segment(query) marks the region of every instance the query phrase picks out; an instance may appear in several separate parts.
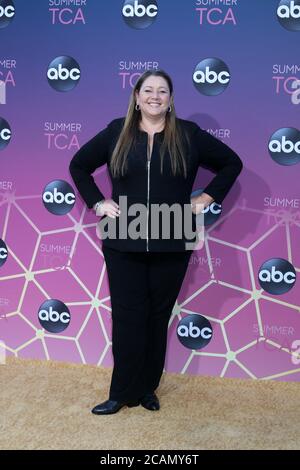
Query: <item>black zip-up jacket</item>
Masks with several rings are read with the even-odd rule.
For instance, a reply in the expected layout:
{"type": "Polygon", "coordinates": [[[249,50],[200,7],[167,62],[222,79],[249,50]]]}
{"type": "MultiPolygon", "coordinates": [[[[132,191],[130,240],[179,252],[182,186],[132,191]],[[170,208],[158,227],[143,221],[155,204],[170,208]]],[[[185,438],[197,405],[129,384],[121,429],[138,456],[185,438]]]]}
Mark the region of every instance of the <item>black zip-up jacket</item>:
{"type": "Polygon", "coordinates": [[[96,184],[92,175],[96,169],[106,163],[112,183],[112,199],[117,202],[121,211],[120,215],[114,218],[104,215],[100,220],[102,240],[102,244],[120,251],[150,252],[169,251],[185,251],[190,248],[190,243],[199,241],[196,234],[192,239],[183,226],[187,223],[183,215],[184,210],[190,211],[192,224],[192,231],[197,234],[196,221],[196,215],[192,213],[190,203],[192,189],[197,172],[199,166],[209,169],[216,174],[203,191],[213,197],[216,203],[221,203],[231,188],[243,167],[242,161],[233,150],[192,121],[176,118],[184,131],[188,133],[190,145],[186,143],[187,177],[172,174],[169,152],[167,150],[164,159],[163,174],[160,173],[160,159],[159,150],[164,131],[159,132],[154,134],[153,147],[151,158],[148,163],[147,154],[148,133],[138,129],[138,145],[128,153],[128,171],[125,176],[117,178],[112,177],[109,165],[111,156],[124,122],[125,117],[112,120],[108,125],[80,148],[73,157],[69,165],[69,171],[78,190],[88,208],[92,208],[95,203],[105,198],[96,184]],[[139,211],[132,215],[121,204],[120,196],[127,196],[126,202],[128,210],[133,203],[141,203],[146,209],[143,216],[144,222],[140,237],[135,239],[126,235],[122,238],[119,231],[122,217],[126,228],[140,215],[139,211]],[[151,225],[156,226],[152,214],[152,205],[167,204],[171,210],[169,220],[170,232],[163,236],[161,227],[157,238],[152,237],[151,225]],[[171,207],[175,202],[182,210],[182,217],[176,216],[171,207]],[[109,236],[102,235],[108,231],[102,227],[105,221],[109,224],[109,236]],[[180,226],[182,230],[182,236],[176,232],[180,226]],[[110,231],[113,226],[116,230],[110,231]]]}

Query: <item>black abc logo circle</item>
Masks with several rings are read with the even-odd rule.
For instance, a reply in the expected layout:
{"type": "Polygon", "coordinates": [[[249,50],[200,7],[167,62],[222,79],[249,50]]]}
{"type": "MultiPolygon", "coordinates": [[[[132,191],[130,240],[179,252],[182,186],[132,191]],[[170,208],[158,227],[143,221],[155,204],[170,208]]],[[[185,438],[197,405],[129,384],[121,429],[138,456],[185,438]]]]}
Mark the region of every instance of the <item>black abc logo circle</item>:
{"type": "Polygon", "coordinates": [[[75,203],[76,199],[75,193],[71,185],[67,182],[63,180],[54,180],[47,184],[43,191],[42,198],[43,203],[46,209],[53,214],[58,215],[64,215],[71,211],[75,203]]]}
{"type": "Polygon", "coordinates": [[[136,29],[144,29],[150,26],[155,20],[157,16],[158,12],[157,0],[125,0],[122,10],[122,15],[125,22],[129,27],[136,29]]]}
{"type": "Polygon", "coordinates": [[[290,31],[300,31],[300,0],[281,0],[278,5],[277,10],[277,17],[280,24],[286,29],[290,31]]]}
{"type": "Polygon", "coordinates": [[[274,132],[269,141],[268,147],[269,153],[273,160],[278,164],[287,166],[296,164],[300,162],[300,131],[295,128],[281,128],[274,132]]]}
{"type": "Polygon", "coordinates": [[[11,0],[0,0],[0,29],[7,27],[12,21],[15,15],[15,6],[13,1],[11,0]]]}
{"type": "Polygon", "coordinates": [[[9,143],[11,139],[11,130],[10,126],[7,121],[3,118],[0,117],[0,150],[3,150],[9,143]]]}
{"type": "Polygon", "coordinates": [[[7,247],[5,243],[1,238],[0,240],[0,268],[6,262],[8,255],[8,251],[7,247]]]}
{"type": "Polygon", "coordinates": [[[258,280],[261,287],[267,292],[271,294],[280,295],[285,293],[292,289],[295,284],[296,280],[296,272],[292,264],[288,261],[282,258],[273,258],[264,262],[259,269],[258,276],[258,280]]]}
{"type": "Polygon", "coordinates": [[[201,93],[208,96],[213,96],[218,95],[225,91],[228,86],[230,82],[231,77],[229,69],[225,62],[218,58],[213,57],[211,58],[206,58],[199,62],[196,66],[193,73],[193,83],[196,89],[201,93]]]}
{"type": "Polygon", "coordinates": [[[70,91],[75,88],[78,84],[80,80],[81,74],[80,67],[77,61],[73,58],[69,56],[59,56],[52,60],[48,67],[47,72],[47,76],[48,82],[51,87],[57,91],[64,92],[70,91]]]}
{"type": "Polygon", "coordinates": [[[177,337],[182,344],[186,347],[190,349],[201,349],[207,346],[211,340],[213,335],[213,330],[211,325],[207,318],[197,314],[191,314],[181,319],[177,327],[177,337]]]}
{"type": "Polygon", "coordinates": [[[61,301],[57,299],[49,299],[44,302],[40,305],[38,312],[38,319],[42,327],[46,330],[53,333],[58,333],[63,331],[69,326],[71,319],[70,311],[66,305],[61,301]]]}

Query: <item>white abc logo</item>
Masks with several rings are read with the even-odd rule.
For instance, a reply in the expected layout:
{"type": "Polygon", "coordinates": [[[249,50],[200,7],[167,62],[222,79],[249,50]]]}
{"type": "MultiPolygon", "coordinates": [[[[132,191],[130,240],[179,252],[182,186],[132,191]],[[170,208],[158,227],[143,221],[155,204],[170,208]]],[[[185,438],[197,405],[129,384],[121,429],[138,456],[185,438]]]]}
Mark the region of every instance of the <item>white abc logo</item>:
{"type": "Polygon", "coordinates": [[[203,71],[199,70],[195,71],[193,75],[193,80],[197,83],[204,83],[206,82],[210,84],[216,83],[217,81],[222,84],[225,84],[229,82],[230,78],[230,76],[228,72],[224,71],[217,73],[209,68],[209,66],[205,66],[205,74],[203,71]]]}
{"type": "Polygon", "coordinates": [[[153,4],[151,4],[146,7],[144,5],[140,5],[138,1],[139,0],[135,0],[134,2],[134,6],[130,5],[131,4],[124,5],[122,12],[125,17],[133,17],[135,16],[140,18],[146,15],[150,17],[155,17],[157,14],[157,6],[153,4]]]}
{"type": "Polygon", "coordinates": [[[70,78],[72,80],[79,80],[80,76],[80,70],[77,68],[73,68],[69,70],[61,65],[63,64],[58,64],[58,70],[54,67],[49,68],[47,73],[47,77],[51,80],[66,80],[70,78]]]}
{"type": "Polygon", "coordinates": [[[59,321],[66,324],[70,322],[70,314],[67,312],[63,312],[59,314],[58,312],[54,310],[50,306],[50,310],[43,309],[39,311],[39,319],[42,321],[48,321],[57,322],[59,321]]]}
{"type": "Polygon", "coordinates": [[[277,13],[280,18],[289,18],[291,17],[295,19],[299,19],[300,17],[300,6],[295,4],[294,0],[292,0],[289,7],[286,5],[282,5],[278,7],[277,13]]]}
{"type": "Polygon", "coordinates": [[[282,136],[281,141],[279,140],[274,140],[270,141],[269,146],[269,150],[272,152],[278,152],[278,153],[282,152],[287,153],[291,153],[295,151],[296,153],[300,154],[300,141],[299,141],[294,144],[291,140],[287,140],[285,136],[282,136]]]}
{"type": "Polygon", "coordinates": [[[73,193],[69,193],[63,194],[62,192],[58,191],[56,187],[55,186],[53,193],[50,191],[45,191],[43,195],[43,201],[47,203],[52,203],[54,202],[58,204],[66,203],[70,205],[74,204],[75,199],[75,195],[73,193]]]}
{"type": "Polygon", "coordinates": [[[283,281],[287,283],[288,284],[293,284],[295,281],[295,275],[293,272],[289,271],[283,274],[280,270],[276,270],[275,266],[272,266],[271,273],[269,270],[265,269],[259,272],[259,279],[263,282],[272,282],[279,283],[283,281]]]}
{"type": "Polygon", "coordinates": [[[13,6],[8,6],[4,8],[5,7],[0,6],[0,18],[4,16],[7,16],[5,17],[10,18],[14,16],[15,12],[15,10],[13,6]]]}
{"type": "Polygon", "coordinates": [[[181,325],[178,329],[178,335],[182,337],[189,337],[196,338],[201,337],[204,339],[210,339],[212,336],[212,332],[211,328],[207,327],[205,327],[201,329],[193,324],[193,322],[189,322],[189,328],[185,325],[181,325]]]}
{"type": "Polygon", "coordinates": [[[4,259],[7,258],[7,251],[6,249],[2,247],[1,249],[0,247],[0,259],[4,259]]]}
{"type": "Polygon", "coordinates": [[[0,138],[4,140],[9,140],[11,136],[11,131],[9,129],[5,128],[1,130],[0,134],[0,138]]]}
{"type": "Polygon", "coordinates": [[[213,203],[209,205],[202,210],[202,214],[203,212],[204,214],[210,212],[215,215],[218,215],[221,211],[221,206],[218,204],[214,202],[213,203]]]}

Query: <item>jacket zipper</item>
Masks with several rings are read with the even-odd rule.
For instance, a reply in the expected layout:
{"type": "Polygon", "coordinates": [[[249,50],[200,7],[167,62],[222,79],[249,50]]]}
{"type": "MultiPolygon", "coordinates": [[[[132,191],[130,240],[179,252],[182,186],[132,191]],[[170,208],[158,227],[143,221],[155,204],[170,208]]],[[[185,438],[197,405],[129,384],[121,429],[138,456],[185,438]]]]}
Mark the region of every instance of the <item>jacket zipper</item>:
{"type": "Polygon", "coordinates": [[[149,251],[149,247],[148,245],[149,239],[148,234],[148,230],[149,212],[149,199],[150,181],[150,163],[151,159],[149,160],[147,160],[147,170],[148,174],[147,187],[147,238],[146,243],[147,241],[147,246],[146,250],[149,251]]]}
{"type": "MultiPolygon", "coordinates": [[[[146,248],[147,253],[149,250],[149,237],[148,232],[149,226],[148,228],[149,220],[149,202],[150,182],[150,167],[154,144],[155,134],[153,137],[153,145],[151,154],[148,160],[148,150],[147,153],[147,231],[146,248]]],[[[147,143],[147,151],[148,149],[148,141],[147,143]]]]}

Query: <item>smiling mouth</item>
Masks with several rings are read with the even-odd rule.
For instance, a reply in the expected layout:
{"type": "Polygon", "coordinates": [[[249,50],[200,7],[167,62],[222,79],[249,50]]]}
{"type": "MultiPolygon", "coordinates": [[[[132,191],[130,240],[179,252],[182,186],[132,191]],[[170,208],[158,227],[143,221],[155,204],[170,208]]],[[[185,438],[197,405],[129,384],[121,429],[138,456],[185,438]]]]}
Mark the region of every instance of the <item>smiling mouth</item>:
{"type": "Polygon", "coordinates": [[[160,103],[148,103],[149,105],[153,107],[157,107],[160,106],[160,103]]]}

